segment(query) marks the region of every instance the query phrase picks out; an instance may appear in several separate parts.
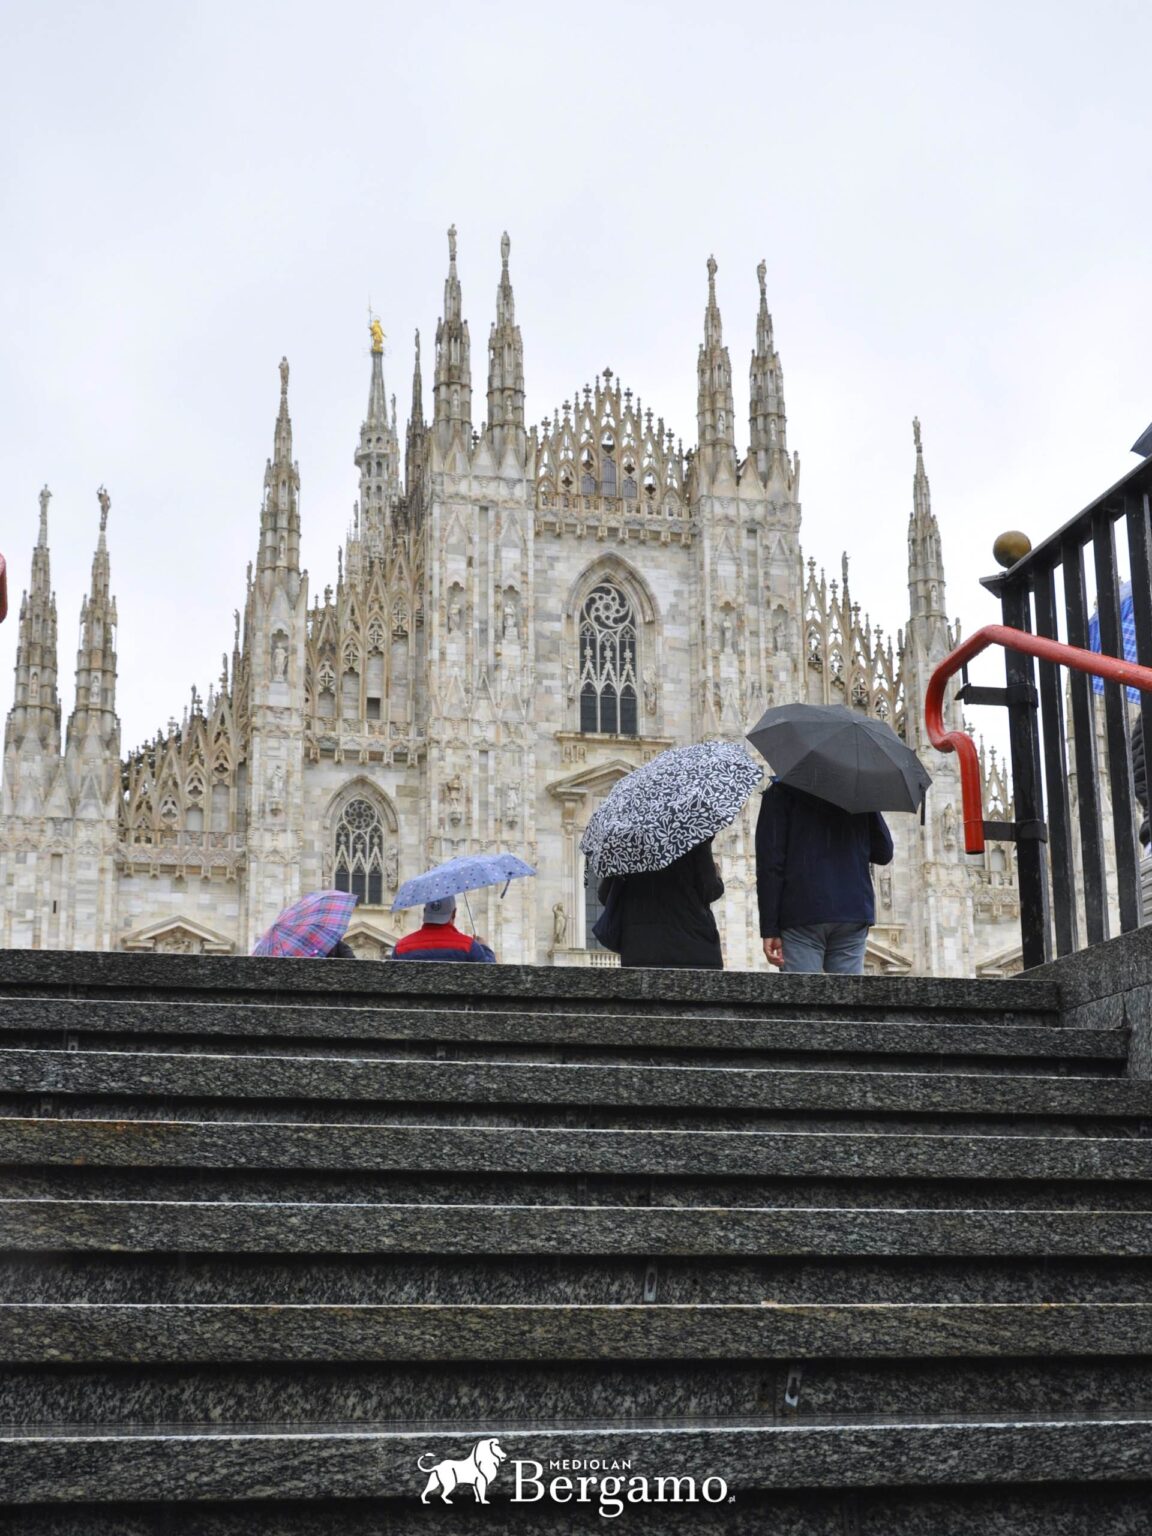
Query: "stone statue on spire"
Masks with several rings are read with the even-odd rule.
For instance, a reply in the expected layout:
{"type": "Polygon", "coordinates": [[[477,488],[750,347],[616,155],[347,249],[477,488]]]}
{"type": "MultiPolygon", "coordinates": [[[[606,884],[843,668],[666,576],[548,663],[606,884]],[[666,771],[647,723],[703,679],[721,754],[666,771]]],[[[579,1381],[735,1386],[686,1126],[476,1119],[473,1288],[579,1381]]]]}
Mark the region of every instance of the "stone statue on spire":
{"type": "Polygon", "coordinates": [[[372,316],[370,323],[370,329],[372,340],[372,353],[377,354],[383,354],[385,335],[378,317],[372,316]]]}
{"type": "Polygon", "coordinates": [[[279,369],[281,381],[281,393],[282,397],[286,397],[288,388],[289,372],[289,364],[286,357],[282,357],[279,364],[279,369]]]}
{"type": "Polygon", "coordinates": [[[510,239],[508,234],[505,230],[501,238],[500,246],[503,266],[507,268],[509,262],[510,252],[510,239]]]}
{"type": "Polygon", "coordinates": [[[450,261],[455,262],[457,255],[457,232],[456,227],[453,223],[448,229],[449,253],[450,261]]]}
{"type": "Polygon", "coordinates": [[[110,508],[110,495],[102,484],[97,491],[97,496],[101,511],[100,524],[100,533],[106,532],[108,516],[110,508]]]}

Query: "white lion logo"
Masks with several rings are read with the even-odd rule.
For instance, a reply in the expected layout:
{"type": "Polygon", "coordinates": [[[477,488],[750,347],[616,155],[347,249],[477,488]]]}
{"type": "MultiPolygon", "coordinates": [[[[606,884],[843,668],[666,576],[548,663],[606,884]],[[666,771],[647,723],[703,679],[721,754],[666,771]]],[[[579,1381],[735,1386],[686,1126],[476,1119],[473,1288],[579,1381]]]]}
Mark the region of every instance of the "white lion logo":
{"type": "Polygon", "coordinates": [[[469,1456],[463,1459],[445,1459],[426,1469],[422,1464],[428,1453],[419,1458],[417,1464],[420,1472],[430,1474],[420,1502],[426,1503],[429,1496],[439,1488],[443,1503],[452,1503],[449,1495],[460,1485],[471,1485],[477,1502],[487,1504],[486,1493],[507,1454],[501,1448],[496,1437],[479,1440],[469,1456]]]}

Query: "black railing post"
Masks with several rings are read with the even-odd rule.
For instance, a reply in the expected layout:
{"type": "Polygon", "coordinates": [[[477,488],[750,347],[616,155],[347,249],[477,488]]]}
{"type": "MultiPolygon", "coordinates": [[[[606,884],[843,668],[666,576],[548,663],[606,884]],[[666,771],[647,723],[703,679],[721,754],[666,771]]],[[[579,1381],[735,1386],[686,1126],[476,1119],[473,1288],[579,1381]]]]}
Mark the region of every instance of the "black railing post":
{"type": "MultiPolygon", "coordinates": [[[[1051,959],[1048,877],[1044,846],[1044,817],[1039,738],[1036,713],[1033,659],[1021,653],[1005,650],[1005,670],[1010,699],[1008,710],[1015,816],[1023,966],[1027,970],[1051,959]]],[[[1004,623],[1011,628],[1032,632],[1028,586],[1024,584],[1005,584],[1000,591],[1004,623]]]]}
{"type": "MultiPolygon", "coordinates": [[[[1103,681],[1108,769],[1116,863],[1118,906],[1121,932],[1129,932],[1140,925],[1140,894],[1133,805],[1133,784],[1126,714],[1126,689],[1113,681],[1103,681]]],[[[1123,659],[1124,655],[1113,515],[1110,509],[1100,509],[1093,518],[1093,542],[1101,652],[1123,659]]]]}
{"type": "MultiPolygon", "coordinates": [[[[1095,739],[1095,724],[1091,677],[1073,668],[1069,675],[1074,743],[1078,817],[1080,822],[1085,926],[1089,946],[1102,942],[1108,937],[1107,895],[1095,739]]],[[[1062,562],[1068,644],[1085,649],[1089,648],[1087,600],[1080,542],[1071,539],[1064,545],[1062,562]]]]}
{"type": "MultiPolygon", "coordinates": [[[[1047,794],[1052,906],[1057,955],[1072,953],[1077,948],[1077,930],[1074,859],[1066,758],[1066,742],[1061,673],[1055,663],[1040,661],[1038,667],[1045,783],[1047,794]]],[[[1037,634],[1050,639],[1059,640],[1056,612],[1055,573],[1050,566],[1036,573],[1034,595],[1037,634]]]]}
{"type": "MultiPolygon", "coordinates": [[[[1138,491],[1127,494],[1124,499],[1131,567],[1131,587],[1137,663],[1152,668],[1152,531],[1148,493],[1138,491]]],[[[1152,693],[1141,692],[1140,723],[1145,764],[1143,816],[1148,817],[1148,769],[1152,764],[1152,693]]]]}

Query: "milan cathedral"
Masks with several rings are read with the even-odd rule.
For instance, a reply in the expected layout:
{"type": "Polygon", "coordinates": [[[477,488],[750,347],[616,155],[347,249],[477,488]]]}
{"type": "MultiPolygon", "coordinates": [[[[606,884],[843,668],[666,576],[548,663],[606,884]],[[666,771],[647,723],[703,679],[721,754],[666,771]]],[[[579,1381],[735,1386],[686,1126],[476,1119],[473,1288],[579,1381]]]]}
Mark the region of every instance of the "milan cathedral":
{"type": "MultiPolygon", "coordinates": [[[[382,331],[374,322],[367,407],[354,454],[360,491],[334,583],[313,594],[300,564],[300,471],[294,459],[287,360],[281,361],[278,407],[244,602],[218,685],[140,748],[123,752],[116,706],[118,612],[111,591],[108,494],[103,488],[90,590],[81,608],[73,707],[63,727],[46,487],[40,494],[39,531],[20,615],[14,699],[6,721],[0,825],[0,944],[26,948],[245,953],[281,908],[308,889],[338,886],[361,897],[348,940],[361,956],[382,957],[416,915],[390,911],[400,881],[461,852],[512,848],[540,874],[471,899],[477,929],[504,962],[591,965],[615,962],[589,935],[597,910],[578,847],[587,817],[620,776],[669,746],[710,737],[738,740],[772,702],[839,702],[889,720],[935,775],[924,819],[892,817],[896,861],[877,875],[877,917],[866,964],[871,972],[1004,975],[1019,968],[1018,907],[1011,847],[991,844],[981,864],[962,854],[956,760],[935,754],[924,735],[923,698],[932,669],[952,646],[940,533],[931,505],[918,422],[907,541],[908,620],[894,638],[873,627],[849,589],[848,565],[831,581],[802,554],[798,456],[788,449],[783,377],[760,264],[746,447],[738,446],[731,366],[710,258],[698,374],[697,444],[687,451],[653,408],[607,368],[536,426],[526,424],[524,352],[504,236],[487,352],[487,405],[474,409],[470,344],[453,231],[432,363],[431,418],[426,421],[419,333],[405,434],[385,385],[382,331]]],[[[761,967],[753,854],[757,796],[715,845],[727,892],[716,908],[728,967],[761,967]]],[[[985,761],[986,815],[1010,819],[1009,785],[992,756],[985,761]]]]}

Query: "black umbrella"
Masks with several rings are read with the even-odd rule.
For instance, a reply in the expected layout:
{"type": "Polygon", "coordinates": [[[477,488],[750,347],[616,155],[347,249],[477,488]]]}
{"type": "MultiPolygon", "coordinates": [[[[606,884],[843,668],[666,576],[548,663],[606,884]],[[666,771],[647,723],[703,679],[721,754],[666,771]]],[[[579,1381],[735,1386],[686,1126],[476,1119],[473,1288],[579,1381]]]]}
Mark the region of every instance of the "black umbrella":
{"type": "Polygon", "coordinates": [[[916,811],[932,779],[919,760],[884,721],[861,715],[841,705],[812,705],[798,703],[768,709],[747,737],[768,761],[781,782],[814,795],[851,812],[874,811],[916,811]]]}

